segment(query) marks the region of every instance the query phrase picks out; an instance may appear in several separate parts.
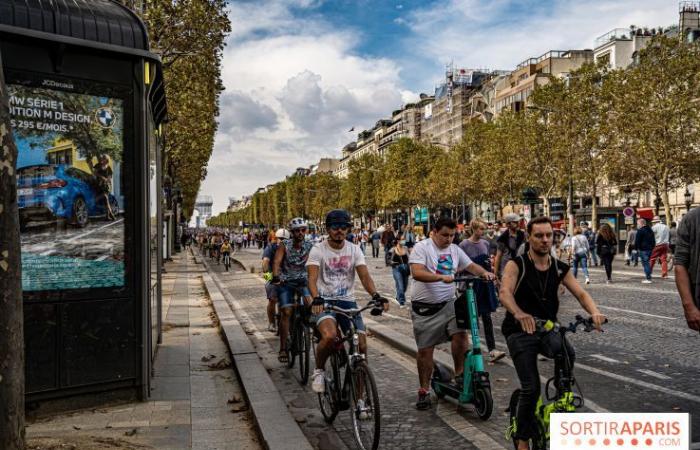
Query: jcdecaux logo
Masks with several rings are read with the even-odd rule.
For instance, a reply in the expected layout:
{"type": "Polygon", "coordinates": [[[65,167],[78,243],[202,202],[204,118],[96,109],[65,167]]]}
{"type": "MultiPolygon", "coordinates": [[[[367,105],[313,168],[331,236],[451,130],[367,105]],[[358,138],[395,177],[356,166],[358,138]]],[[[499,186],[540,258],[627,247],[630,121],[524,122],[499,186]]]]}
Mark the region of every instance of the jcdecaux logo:
{"type": "Polygon", "coordinates": [[[689,413],[580,413],[574,414],[556,413],[551,415],[550,430],[550,449],[555,450],[611,449],[618,450],[650,450],[654,449],[685,450],[689,448],[690,436],[689,413]]]}

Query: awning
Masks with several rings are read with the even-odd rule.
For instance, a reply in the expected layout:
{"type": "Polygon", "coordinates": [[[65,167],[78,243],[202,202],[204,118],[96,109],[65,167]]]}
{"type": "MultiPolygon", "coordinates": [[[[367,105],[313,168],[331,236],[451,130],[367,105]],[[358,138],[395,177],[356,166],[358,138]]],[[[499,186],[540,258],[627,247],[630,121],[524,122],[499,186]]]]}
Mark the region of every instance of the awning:
{"type": "Polygon", "coordinates": [[[653,208],[637,208],[636,213],[639,218],[643,218],[647,220],[652,220],[655,215],[654,212],[653,208]]]}

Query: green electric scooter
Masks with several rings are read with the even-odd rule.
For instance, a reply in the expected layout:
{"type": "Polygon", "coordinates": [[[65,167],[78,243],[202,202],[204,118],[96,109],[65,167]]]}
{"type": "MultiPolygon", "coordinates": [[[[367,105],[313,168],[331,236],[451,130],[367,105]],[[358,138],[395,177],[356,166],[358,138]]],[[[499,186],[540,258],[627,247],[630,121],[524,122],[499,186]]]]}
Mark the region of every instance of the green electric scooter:
{"type": "MultiPolygon", "coordinates": [[[[471,326],[472,349],[465,356],[463,377],[459,379],[459,385],[452,382],[452,370],[436,361],[430,386],[439,398],[447,396],[454,398],[461,404],[473,404],[477,415],[481,420],[486,420],[491,416],[493,409],[493,401],[488,372],[485,372],[479,334],[477,306],[473,288],[473,283],[480,278],[470,277],[455,277],[454,282],[466,284],[466,289],[459,292],[459,296],[465,296],[462,300],[466,300],[468,319],[471,326]]],[[[460,314],[457,307],[456,314],[460,314]]]]}

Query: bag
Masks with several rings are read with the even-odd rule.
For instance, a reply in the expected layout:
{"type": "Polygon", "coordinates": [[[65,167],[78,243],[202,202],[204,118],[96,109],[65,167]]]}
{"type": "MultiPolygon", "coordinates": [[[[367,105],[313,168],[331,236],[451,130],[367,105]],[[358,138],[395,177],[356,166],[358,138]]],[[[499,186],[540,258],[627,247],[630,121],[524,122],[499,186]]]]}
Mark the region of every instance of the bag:
{"type": "Polygon", "coordinates": [[[439,312],[448,302],[436,303],[425,303],[413,301],[411,304],[412,309],[414,313],[420,316],[432,316],[439,312]]]}

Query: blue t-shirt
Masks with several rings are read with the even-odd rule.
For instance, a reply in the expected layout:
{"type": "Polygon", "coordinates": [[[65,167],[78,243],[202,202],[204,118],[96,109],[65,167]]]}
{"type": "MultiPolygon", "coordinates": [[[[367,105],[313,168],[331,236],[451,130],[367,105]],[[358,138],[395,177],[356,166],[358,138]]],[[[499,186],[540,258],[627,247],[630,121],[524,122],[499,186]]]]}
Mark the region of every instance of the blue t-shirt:
{"type": "Polygon", "coordinates": [[[278,247],[278,243],[274,243],[269,245],[264,249],[262,256],[262,259],[267,258],[272,262],[274,259],[274,257],[278,247]]]}

